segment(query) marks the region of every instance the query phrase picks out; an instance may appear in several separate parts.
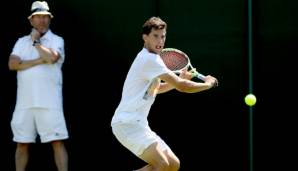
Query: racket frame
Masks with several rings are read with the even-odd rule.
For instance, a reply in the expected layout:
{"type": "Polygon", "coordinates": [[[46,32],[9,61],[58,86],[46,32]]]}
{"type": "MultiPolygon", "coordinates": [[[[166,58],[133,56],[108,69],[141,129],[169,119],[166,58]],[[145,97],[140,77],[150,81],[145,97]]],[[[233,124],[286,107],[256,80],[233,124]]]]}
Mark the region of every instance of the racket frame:
{"type": "Polygon", "coordinates": [[[184,68],[177,70],[175,70],[172,72],[180,74],[182,70],[186,68],[189,69],[193,71],[193,77],[197,77],[199,79],[203,81],[205,81],[205,78],[206,76],[196,71],[192,65],[190,61],[190,59],[187,54],[182,51],[178,49],[172,48],[164,48],[161,52],[160,56],[162,56],[162,53],[169,52],[174,52],[179,54],[183,54],[181,55],[184,56],[187,60],[187,64],[184,68]]]}

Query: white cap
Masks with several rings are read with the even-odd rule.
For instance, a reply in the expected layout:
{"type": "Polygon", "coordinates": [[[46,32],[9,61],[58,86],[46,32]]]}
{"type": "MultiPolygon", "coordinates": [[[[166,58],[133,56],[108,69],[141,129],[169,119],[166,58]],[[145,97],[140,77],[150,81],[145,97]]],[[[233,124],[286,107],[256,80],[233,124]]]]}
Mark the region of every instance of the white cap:
{"type": "Polygon", "coordinates": [[[53,16],[49,11],[49,7],[46,1],[36,1],[32,3],[31,12],[33,13],[27,18],[29,19],[34,15],[49,15],[52,19],[53,17],[53,16]]]}

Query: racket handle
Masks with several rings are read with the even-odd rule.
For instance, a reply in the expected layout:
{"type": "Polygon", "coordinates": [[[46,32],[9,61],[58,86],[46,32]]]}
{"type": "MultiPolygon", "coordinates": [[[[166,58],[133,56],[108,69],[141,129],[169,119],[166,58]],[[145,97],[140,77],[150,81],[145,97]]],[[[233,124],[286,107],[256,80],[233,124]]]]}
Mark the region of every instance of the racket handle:
{"type": "Polygon", "coordinates": [[[205,75],[204,75],[200,73],[196,72],[195,71],[194,76],[203,81],[205,81],[205,75]]]}

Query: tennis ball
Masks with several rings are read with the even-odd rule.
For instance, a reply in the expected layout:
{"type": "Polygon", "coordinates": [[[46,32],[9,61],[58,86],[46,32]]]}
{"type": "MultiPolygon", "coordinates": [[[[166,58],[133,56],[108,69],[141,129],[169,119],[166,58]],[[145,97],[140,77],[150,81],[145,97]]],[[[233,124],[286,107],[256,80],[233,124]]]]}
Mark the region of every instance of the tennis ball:
{"type": "Polygon", "coordinates": [[[245,100],[246,105],[250,106],[254,106],[256,102],[257,99],[256,99],[255,95],[251,94],[247,94],[245,97],[244,102],[245,100]]]}

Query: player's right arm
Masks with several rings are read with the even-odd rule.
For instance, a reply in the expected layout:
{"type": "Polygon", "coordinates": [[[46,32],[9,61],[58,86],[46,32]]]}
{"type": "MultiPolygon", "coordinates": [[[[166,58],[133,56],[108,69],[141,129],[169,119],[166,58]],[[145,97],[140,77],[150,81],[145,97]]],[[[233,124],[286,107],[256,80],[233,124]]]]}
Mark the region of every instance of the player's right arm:
{"type": "Polygon", "coordinates": [[[216,80],[214,77],[210,76],[206,76],[206,78],[205,82],[196,82],[189,80],[181,78],[174,73],[172,72],[168,72],[170,73],[166,73],[159,76],[159,78],[172,86],[176,89],[181,92],[190,93],[194,93],[202,91],[207,90],[213,87],[213,86],[216,82],[216,80]]]}
{"type": "Polygon", "coordinates": [[[44,64],[46,62],[41,58],[40,58],[32,60],[21,60],[21,58],[17,56],[12,54],[13,55],[10,55],[9,59],[8,66],[10,70],[24,70],[40,64],[44,64]]]}

